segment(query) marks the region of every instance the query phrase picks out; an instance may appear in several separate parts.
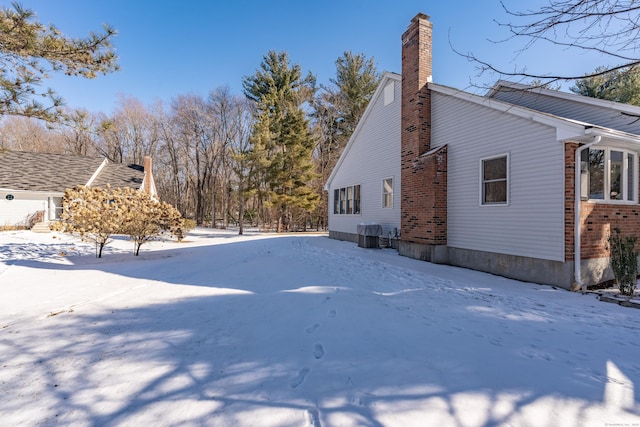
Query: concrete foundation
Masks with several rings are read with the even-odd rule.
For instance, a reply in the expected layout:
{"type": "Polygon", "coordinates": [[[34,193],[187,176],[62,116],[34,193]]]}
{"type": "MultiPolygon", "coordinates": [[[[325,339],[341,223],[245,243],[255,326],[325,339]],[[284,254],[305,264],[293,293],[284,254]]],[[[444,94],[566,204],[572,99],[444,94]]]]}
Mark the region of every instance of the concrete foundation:
{"type": "Polygon", "coordinates": [[[331,231],[330,229],[329,233],[329,237],[333,239],[352,242],[357,244],[358,242],[358,234],[354,233],[341,232],[337,231],[331,231]]]}
{"type": "Polygon", "coordinates": [[[446,246],[440,245],[428,245],[400,240],[398,243],[398,250],[400,255],[412,258],[440,264],[448,264],[448,251],[446,246]]]}
{"type": "MultiPolygon", "coordinates": [[[[574,283],[574,261],[565,262],[472,250],[400,241],[399,248],[399,254],[407,257],[437,263],[452,265],[490,273],[518,280],[550,285],[570,290],[574,283]]],[[[581,260],[581,272],[583,281],[589,286],[601,283],[613,278],[608,258],[581,260]]]]}
{"type": "MultiPolygon", "coordinates": [[[[518,280],[550,285],[570,290],[576,289],[574,285],[574,265],[573,261],[562,262],[549,260],[450,247],[439,245],[429,245],[399,240],[395,240],[399,254],[411,258],[441,264],[446,264],[485,272],[518,280]]],[[[609,265],[609,258],[581,260],[581,273],[583,281],[587,286],[595,285],[614,279],[613,274],[609,265]]],[[[358,234],[329,231],[330,238],[358,243],[358,234]]]]}
{"type": "Polygon", "coordinates": [[[574,280],[573,275],[573,262],[563,262],[527,257],[502,254],[455,248],[448,248],[450,264],[453,265],[486,272],[514,279],[555,286],[567,289],[571,289],[574,280]]]}

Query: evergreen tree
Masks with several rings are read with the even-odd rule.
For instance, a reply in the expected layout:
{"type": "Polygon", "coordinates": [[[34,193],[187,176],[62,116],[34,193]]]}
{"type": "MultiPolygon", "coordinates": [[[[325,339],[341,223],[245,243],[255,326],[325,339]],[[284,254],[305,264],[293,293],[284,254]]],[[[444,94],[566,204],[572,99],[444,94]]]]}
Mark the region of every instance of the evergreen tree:
{"type": "Polygon", "coordinates": [[[60,118],[62,101],[51,89],[41,91],[37,89],[50,72],[60,72],[66,75],[93,78],[99,73],[108,73],[117,69],[117,59],[109,42],[115,34],[115,29],[105,25],[103,33],[91,33],[88,37],[79,39],[66,37],[53,25],[45,26],[37,21],[33,10],[25,9],[18,3],[12,3],[12,8],[0,7],[0,115],[15,115],[38,118],[51,121],[60,118]],[[46,99],[50,105],[45,105],[35,99],[46,99]]]}
{"type": "Polygon", "coordinates": [[[611,71],[601,74],[606,69],[603,67],[597,67],[592,75],[576,81],[575,85],[569,89],[575,93],[586,96],[601,99],[636,105],[640,105],[640,69],[635,67],[611,71]]]}
{"type": "Polygon", "coordinates": [[[328,91],[334,94],[333,100],[334,106],[339,113],[340,118],[338,122],[344,139],[348,140],[355,129],[380,81],[380,74],[377,70],[373,58],[368,58],[363,54],[355,54],[350,51],[345,51],[342,57],[336,59],[336,78],[329,80],[336,88],[328,91]]]}
{"type": "Polygon", "coordinates": [[[252,76],[244,77],[243,84],[245,96],[256,104],[256,119],[250,142],[252,146],[251,157],[256,173],[252,187],[262,197],[266,205],[274,208],[277,214],[278,232],[288,228],[295,209],[307,211],[313,208],[319,197],[309,185],[314,176],[312,158],[314,141],[304,109],[305,105],[312,99],[315,91],[315,78],[310,74],[303,78],[299,65],[290,65],[286,52],[269,51],[264,57],[259,70],[252,76]]]}

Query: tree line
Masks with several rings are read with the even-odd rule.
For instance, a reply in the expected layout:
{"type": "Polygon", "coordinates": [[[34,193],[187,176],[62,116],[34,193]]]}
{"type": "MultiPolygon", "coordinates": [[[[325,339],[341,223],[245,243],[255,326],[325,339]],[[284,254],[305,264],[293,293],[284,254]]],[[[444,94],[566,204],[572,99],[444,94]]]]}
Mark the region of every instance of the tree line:
{"type": "Polygon", "coordinates": [[[242,234],[245,224],[280,231],[325,228],[327,223],[327,196],[322,187],[378,84],[380,77],[372,58],[346,51],[336,62],[336,76],[326,85],[319,85],[311,73],[303,75],[300,65],[291,63],[286,52],[271,51],[266,54],[255,74],[243,78],[243,94],[236,94],[224,86],[213,89],[205,96],[190,94],[177,96],[167,103],[160,101],[147,105],[132,96],[121,96],[112,114],[94,113],[81,109],[60,109],[56,120],[40,120],[24,115],[5,115],[0,122],[0,149],[107,157],[110,161],[129,164],[142,164],[144,156],[152,156],[154,177],[160,198],[176,207],[184,217],[193,219],[197,224],[215,227],[239,226],[242,234]]]}
{"type": "MultiPolygon", "coordinates": [[[[312,73],[304,75],[299,64],[292,64],[286,52],[267,52],[254,75],[243,78],[243,94],[234,94],[224,85],[212,90],[207,96],[181,95],[166,103],[145,104],[133,97],[122,96],[113,114],[94,113],[81,109],[65,109],[61,98],[51,90],[43,90],[39,87],[51,72],[89,78],[118,70],[117,57],[111,43],[117,31],[109,26],[84,38],[67,38],[53,25],[46,26],[38,22],[33,11],[13,2],[11,7],[0,7],[0,149],[65,153],[105,157],[115,162],[140,164],[147,154],[155,160],[154,175],[160,197],[175,206],[184,217],[194,219],[197,224],[223,227],[237,223],[242,234],[245,223],[278,230],[303,230],[309,227],[324,228],[327,222],[327,196],[322,187],[381,79],[372,58],[348,52],[336,60],[336,76],[326,85],[318,85],[312,73]]],[[[529,43],[546,42],[575,49],[598,52],[619,61],[618,65],[599,68],[581,78],[573,76],[536,75],[522,71],[504,72],[470,54],[465,56],[480,65],[482,71],[493,71],[503,75],[537,79],[542,84],[566,80],[577,80],[571,91],[588,96],[638,104],[638,66],[640,59],[635,55],[638,29],[637,6],[633,0],[550,0],[547,6],[521,12],[505,9],[517,22],[504,24],[514,38],[524,38],[529,43]],[[561,29],[565,39],[557,38],[561,29]]]]}

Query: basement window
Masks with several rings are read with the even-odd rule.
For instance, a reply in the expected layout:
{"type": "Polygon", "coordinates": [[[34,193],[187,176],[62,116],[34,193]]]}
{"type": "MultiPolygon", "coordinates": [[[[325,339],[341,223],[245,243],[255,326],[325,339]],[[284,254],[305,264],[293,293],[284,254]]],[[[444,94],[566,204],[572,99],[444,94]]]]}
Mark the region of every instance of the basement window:
{"type": "Polygon", "coordinates": [[[506,205],[508,201],[508,155],[501,155],[503,156],[494,157],[481,160],[481,205],[506,205]]]}

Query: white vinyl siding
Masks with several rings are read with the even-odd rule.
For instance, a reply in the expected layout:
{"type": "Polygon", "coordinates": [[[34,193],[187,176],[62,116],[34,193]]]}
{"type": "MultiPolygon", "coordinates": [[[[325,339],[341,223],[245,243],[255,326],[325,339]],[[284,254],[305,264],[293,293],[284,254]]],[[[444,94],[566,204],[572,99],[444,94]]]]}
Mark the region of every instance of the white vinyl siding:
{"type": "Polygon", "coordinates": [[[381,183],[384,178],[394,177],[394,189],[400,189],[400,134],[401,130],[400,111],[400,76],[395,75],[383,82],[376,92],[359,125],[336,168],[328,185],[329,205],[334,206],[334,190],[360,184],[360,214],[345,215],[335,214],[333,207],[329,214],[329,230],[357,234],[357,223],[372,222],[382,225],[384,235],[400,230],[400,199],[399,190],[393,193],[392,208],[383,208],[381,200],[381,183]],[[390,83],[395,91],[392,102],[385,106],[385,91],[389,100],[390,83]]]}
{"type": "Polygon", "coordinates": [[[556,140],[556,130],[551,127],[472,103],[434,92],[432,96],[432,142],[438,146],[448,145],[448,246],[466,249],[553,260],[564,261],[564,145],[556,140]],[[507,154],[509,164],[508,205],[483,205],[479,203],[479,186],[478,165],[481,160],[507,154]]]}
{"type": "Polygon", "coordinates": [[[27,226],[31,217],[37,212],[42,211],[46,214],[49,210],[49,199],[46,195],[21,192],[0,191],[0,226],[27,226]],[[8,193],[14,196],[13,200],[8,200],[6,197],[8,193]]]}

